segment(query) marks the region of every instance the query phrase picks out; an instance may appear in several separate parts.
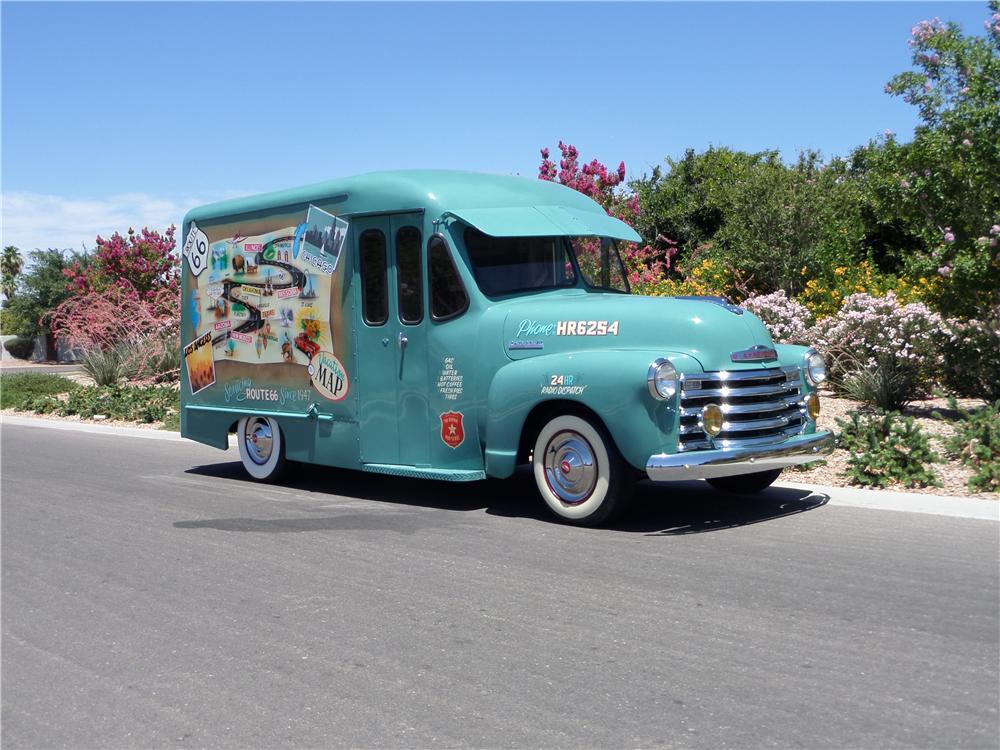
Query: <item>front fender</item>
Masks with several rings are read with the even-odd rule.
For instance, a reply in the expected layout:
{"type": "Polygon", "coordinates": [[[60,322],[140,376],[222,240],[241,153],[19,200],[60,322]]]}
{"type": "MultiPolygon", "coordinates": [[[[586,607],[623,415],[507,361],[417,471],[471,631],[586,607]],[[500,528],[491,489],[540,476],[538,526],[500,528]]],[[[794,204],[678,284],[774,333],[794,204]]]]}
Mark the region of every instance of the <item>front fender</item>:
{"type": "Polygon", "coordinates": [[[677,397],[667,400],[655,400],[648,391],[647,376],[650,364],[659,357],[669,357],[679,372],[702,372],[700,364],[689,355],[639,350],[605,350],[545,355],[512,362],[501,368],[493,378],[488,391],[486,409],[480,424],[481,434],[485,436],[486,474],[496,477],[510,476],[514,471],[521,434],[528,416],[535,407],[548,401],[561,401],[578,403],[597,414],[627,462],[638,469],[644,468],[650,455],[673,450],[677,437],[678,412],[677,397]]]}

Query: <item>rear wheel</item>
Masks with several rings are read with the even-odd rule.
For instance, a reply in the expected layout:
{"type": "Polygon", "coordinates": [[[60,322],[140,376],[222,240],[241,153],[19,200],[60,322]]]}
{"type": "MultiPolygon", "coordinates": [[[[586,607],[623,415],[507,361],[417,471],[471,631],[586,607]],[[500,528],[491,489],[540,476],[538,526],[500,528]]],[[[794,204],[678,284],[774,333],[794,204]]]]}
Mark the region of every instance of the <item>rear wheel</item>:
{"type": "Polygon", "coordinates": [[[591,526],[609,521],[620,515],[626,508],[633,488],[627,465],[614,444],[601,429],[585,419],[575,416],[563,415],[551,419],[541,430],[535,442],[532,461],[534,477],[540,494],[552,512],[569,523],[591,526]]]}
{"type": "Polygon", "coordinates": [[[281,432],[276,420],[269,417],[254,416],[241,419],[238,425],[237,433],[240,455],[244,468],[253,479],[264,482],[272,482],[280,477],[285,467],[284,445],[281,432]]]}
{"type": "Polygon", "coordinates": [[[706,480],[711,486],[720,491],[736,494],[750,494],[762,491],[776,481],[782,472],[782,468],[762,472],[724,477],[710,478],[706,480]]]}

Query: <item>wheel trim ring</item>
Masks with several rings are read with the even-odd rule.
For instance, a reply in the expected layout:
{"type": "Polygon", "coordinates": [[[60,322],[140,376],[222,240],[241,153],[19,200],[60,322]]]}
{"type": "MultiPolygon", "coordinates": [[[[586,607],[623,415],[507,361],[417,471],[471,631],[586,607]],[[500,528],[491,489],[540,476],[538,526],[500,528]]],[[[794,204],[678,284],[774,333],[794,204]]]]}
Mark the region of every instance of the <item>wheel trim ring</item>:
{"type": "Polygon", "coordinates": [[[591,497],[597,485],[599,473],[595,452],[584,436],[574,430],[564,430],[555,434],[547,443],[544,456],[544,471],[546,482],[550,490],[559,501],[568,505],[579,505],[591,497]]]}
{"type": "Polygon", "coordinates": [[[244,430],[244,440],[247,455],[253,463],[263,466],[270,460],[273,449],[273,435],[270,425],[267,420],[260,418],[253,418],[248,421],[244,430]]]}

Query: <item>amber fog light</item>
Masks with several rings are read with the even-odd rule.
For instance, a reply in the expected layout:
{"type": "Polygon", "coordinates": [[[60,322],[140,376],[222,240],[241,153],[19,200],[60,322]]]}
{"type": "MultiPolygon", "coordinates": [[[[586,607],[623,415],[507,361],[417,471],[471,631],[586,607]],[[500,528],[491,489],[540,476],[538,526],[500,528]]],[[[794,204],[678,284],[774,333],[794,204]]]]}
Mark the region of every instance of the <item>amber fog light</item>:
{"type": "Polygon", "coordinates": [[[811,419],[816,420],[820,414],[820,401],[817,393],[813,392],[807,397],[806,402],[807,413],[811,419]]]}
{"type": "Polygon", "coordinates": [[[724,420],[724,415],[720,407],[715,404],[708,404],[702,410],[702,425],[705,432],[710,436],[715,437],[722,431],[724,420]]]}

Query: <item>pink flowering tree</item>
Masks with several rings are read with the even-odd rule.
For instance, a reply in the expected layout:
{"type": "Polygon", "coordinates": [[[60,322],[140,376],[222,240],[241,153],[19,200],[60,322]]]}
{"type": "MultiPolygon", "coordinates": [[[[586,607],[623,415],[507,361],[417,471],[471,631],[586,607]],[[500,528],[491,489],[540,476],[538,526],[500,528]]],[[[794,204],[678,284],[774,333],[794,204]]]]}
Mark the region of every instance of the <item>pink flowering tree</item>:
{"type": "MultiPolygon", "coordinates": [[[[542,148],[538,177],[543,180],[557,182],[582,193],[601,205],[608,214],[634,227],[640,214],[639,196],[625,187],[626,167],[623,160],[613,171],[596,159],[581,165],[578,148],[560,141],[558,145],[560,156],[558,164],[551,159],[549,148],[542,148]]],[[[633,291],[641,291],[662,279],[677,251],[676,243],[665,237],[659,236],[650,244],[626,243],[622,248],[622,255],[633,291]]]]}
{"type": "Polygon", "coordinates": [[[176,252],[175,227],[171,226],[163,234],[144,228],[138,232],[130,228],[125,236],[117,232],[107,239],[98,236],[96,241],[97,247],[86,266],[76,263],[64,271],[71,292],[75,294],[102,291],[119,286],[148,299],[156,298],[162,290],[169,290],[180,296],[180,265],[176,252]]]}
{"type": "Polygon", "coordinates": [[[63,271],[70,297],[49,313],[47,320],[51,330],[79,353],[85,368],[100,384],[116,382],[123,378],[134,380],[160,380],[176,377],[179,353],[180,268],[176,252],[175,229],[172,225],[163,234],[144,228],[138,232],[130,228],[125,236],[116,232],[109,238],[97,237],[97,250],[84,263],[76,262],[63,271]]]}

